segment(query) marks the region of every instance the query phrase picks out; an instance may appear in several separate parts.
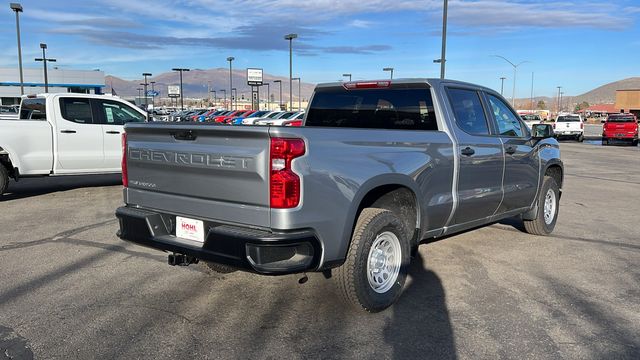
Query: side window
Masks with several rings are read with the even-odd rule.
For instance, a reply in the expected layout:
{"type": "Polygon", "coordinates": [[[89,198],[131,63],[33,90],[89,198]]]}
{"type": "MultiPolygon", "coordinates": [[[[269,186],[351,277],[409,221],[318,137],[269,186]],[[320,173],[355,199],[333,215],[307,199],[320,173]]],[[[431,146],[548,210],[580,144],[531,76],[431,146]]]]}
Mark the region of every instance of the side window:
{"type": "Polygon", "coordinates": [[[498,131],[501,136],[523,137],[525,134],[522,123],[518,118],[502,100],[492,95],[488,94],[489,102],[495,119],[497,124],[498,131]]]}
{"type": "Polygon", "coordinates": [[[128,106],[124,104],[114,101],[105,100],[100,102],[100,110],[103,112],[105,124],[116,125],[123,125],[129,122],[143,122],[146,120],[145,116],[128,106]]]}
{"type": "Polygon", "coordinates": [[[20,116],[19,116],[21,120],[46,120],[46,100],[43,98],[27,98],[22,101],[20,112],[20,116]]]}
{"type": "Polygon", "coordinates": [[[461,129],[469,134],[480,135],[489,135],[489,130],[487,121],[479,95],[477,91],[463,89],[449,88],[448,91],[449,98],[454,112],[456,122],[461,129]]]}
{"type": "Polygon", "coordinates": [[[60,98],[60,105],[62,117],[66,120],[81,124],[93,124],[93,119],[91,106],[90,99],[76,98],[60,98]]]}

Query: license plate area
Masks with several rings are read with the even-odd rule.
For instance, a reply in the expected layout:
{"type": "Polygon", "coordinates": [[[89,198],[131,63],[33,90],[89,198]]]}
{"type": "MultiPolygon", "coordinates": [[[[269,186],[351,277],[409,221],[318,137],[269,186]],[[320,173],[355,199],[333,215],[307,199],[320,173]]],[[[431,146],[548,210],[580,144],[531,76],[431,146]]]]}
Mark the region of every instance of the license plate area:
{"type": "Polygon", "coordinates": [[[176,216],[176,237],[187,239],[201,243],[204,243],[204,225],[203,221],[184,217],[176,216]]]}

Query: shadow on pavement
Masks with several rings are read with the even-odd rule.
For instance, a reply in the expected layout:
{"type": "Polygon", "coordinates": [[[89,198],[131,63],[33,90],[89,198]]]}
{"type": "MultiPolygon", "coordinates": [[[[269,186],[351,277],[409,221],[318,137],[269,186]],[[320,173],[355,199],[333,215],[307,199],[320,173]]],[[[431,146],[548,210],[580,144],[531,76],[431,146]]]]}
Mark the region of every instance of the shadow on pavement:
{"type": "Polygon", "coordinates": [[[107,175],[76,175],[49,177],[27,178],[20,179],[19,182],[11,181],[6,193],[0,196],[0,201],[14,200],[63,191],[66,191],[80,188],[84,188],[108,186],[114,186],[122,184],[120,174],[109,174],[107,175]]]}
{"type": "Polygon", "coordinates": [[[410,279],[400,300],[391,308],[386,311],[392,311],[393,315],[388,321],[384,331],[385,343],[393,345],[393,359],[457,359],[457,354],[449,314],[446,306],[444,290],[440,278],[433,272],[425,269],[423,257],[418,252],[410,265],[410,279]]]}

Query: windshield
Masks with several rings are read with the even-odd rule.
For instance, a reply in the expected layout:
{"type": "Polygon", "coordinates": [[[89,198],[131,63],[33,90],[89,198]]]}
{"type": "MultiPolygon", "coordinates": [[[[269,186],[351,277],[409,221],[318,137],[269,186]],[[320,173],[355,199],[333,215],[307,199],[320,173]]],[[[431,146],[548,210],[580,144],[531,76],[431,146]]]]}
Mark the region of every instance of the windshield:
{"type": "Polygon", "coordinates": [[[268,116],[267,117],[267,118],[271,118],[271,119],[275,118],[283,112],[275,112],[273,113],[268,116]]]}
{"type": "Polygon", "coordinates": [[[526,121],[538,121],[542,119],[537,115],[522,115],[521,118],[526,121]]]}
{"type": "Polygon", "coordinates": [[[248,116],[247,118],[252,118],[261,117],[269,111],[259,111],[257,112],[256,112],[248,116]]]}
{"type": "Polygon", "coordinates": [[[635,118],[633,116],[627,115],[625,116],[610,116],[607,121],[610,122],[635,122],[635,118]]]}
{"type": "Polygon", "coordinates": [[[581,121],[579,117],[577,116],[560,116],[559,118],[558,116],[557,122],[579,122],[581,121]]]}

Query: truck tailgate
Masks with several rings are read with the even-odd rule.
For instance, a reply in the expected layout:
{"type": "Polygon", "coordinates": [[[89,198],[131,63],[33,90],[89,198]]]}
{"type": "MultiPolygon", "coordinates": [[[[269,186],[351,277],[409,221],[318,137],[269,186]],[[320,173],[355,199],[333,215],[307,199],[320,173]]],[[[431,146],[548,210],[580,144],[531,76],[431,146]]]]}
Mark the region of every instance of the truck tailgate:
{"type": "Polygon", "coordinates": [[[268,127],[232,127],[203,124],[178,124],[172,123],[148,124],[130,124],[126,126],[128,148],[127,163],[129,185],[125,192],[126,203],[181,215],[231,223],[240,223],[263,227],[270,226],[269,207],[269,168],[268,164],[269,132],[268,127]]]}

